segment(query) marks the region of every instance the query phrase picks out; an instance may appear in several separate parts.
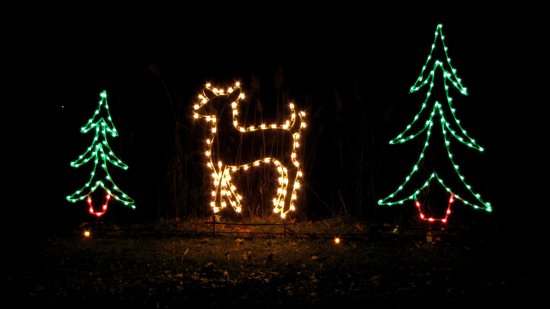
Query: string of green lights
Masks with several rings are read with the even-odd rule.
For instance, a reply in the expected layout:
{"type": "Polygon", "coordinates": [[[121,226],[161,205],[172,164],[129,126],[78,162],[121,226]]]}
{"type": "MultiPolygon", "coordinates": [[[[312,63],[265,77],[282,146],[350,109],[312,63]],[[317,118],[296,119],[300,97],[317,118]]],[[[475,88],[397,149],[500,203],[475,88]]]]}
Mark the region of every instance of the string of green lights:
{"type": "Polygon", "coordinates": [[[379,205],[391,206],[397,204],[401,204],[409,200],[416,200],[415,204],[419,211],[420,220],[434,222],[438,221],[446,223],[451,212],[451,204],[457,199],[476,209],[483,209],[488,212],[492,211],[491,204],[482,199],[480,195],[472,190],[471,186],[466,181],[454,159],[450,149],[452,139],[448,137],[448,132],[461,143],[480,152],[484,151],[483,147],[477,144],[475,140],[468,135],[455,114],[456,110],[452,104],[453,100],[449,93],[449,83],[463,95],[468,96],[467,90],[463,85],[461,80],[457,75],[456,70],[451,64],[451,60],[448,54],[448,49],[445,43],[441,24],[438,24],[430,52],[419,76],[414,84],[410,89],[410,93],[416,92],[429,85],[426,97],[419,111],[415,116],[413,120],[405,129],[388,143],[393,144],[402,144],[414,139],[422,134],[426,134],[426,141],[418,159],[405,179],[398,188],[386,197],[378,201],[379,205]],[[419,177],[419,167],[425,158],[433,128],[435,121],[439,118],[448,157],[460,182],[472,198],[456,194],[456,190],[451,189],[435,170],[419,187],[414,188],[411,184],[413,177],[419,177]],[[418,200],[419,194],[428,187],[434,179],[451,195],[448,207],[444,217],[440,219],[425,215],[418,200]],[[442,104],[432,98],[435,77],[439,69],[441,70],[447,105],[442,104]],[[435,60],[433,54],[440,40],[444,53],[445,61],[435,60]],[[414,129],[416,123],[420,124],[418,129],[414,129]],[[423,126],[420,122],[427,117],[423,126]],[[433,103],[432,109],[427,107],[433,103]]]}
{"type": "Polygon", "coordinates": [[[86,134],[90,132],[96,132],[91,144],[81,156],[70,164],[73,168],[78,168],[87,163],[93,160],[94,166],[89,179],[85,185],[65,198],[70,202],[75,203],[86,199],[89,209],[90,214],[100,217],[107,211],[109,199],[113,197],[125,205],[135,209],[135,202],[114,183],[108,171],[108,163],[125,170],[128,168],[114,153],[111,149],[108,142],[108,134],[113,138],[119,136],[109,112],[109,108],[107,100],[107,93],[104,89],[100,94],[100,98],[98,107],[93,115],[81,129],[81,133],[86,134]],[[102,188],[106,194],[104,204],[96,211],[93,205],[92,195],[98,188],[102,188]],[[101,161],[101,170],[96,169],[101,161]]]}

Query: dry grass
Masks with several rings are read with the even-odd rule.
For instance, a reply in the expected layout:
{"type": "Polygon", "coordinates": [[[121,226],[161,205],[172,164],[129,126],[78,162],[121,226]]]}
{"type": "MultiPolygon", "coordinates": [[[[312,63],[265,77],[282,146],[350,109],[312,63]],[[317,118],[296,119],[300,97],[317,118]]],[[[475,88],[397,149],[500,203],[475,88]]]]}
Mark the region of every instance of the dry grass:
{"type": "Polygon", "coordinates": [[[488,238],[464,239],[460,242],[454,235],[438,234],[429,242],[426,234],[416,233],[409,235],[391,228],[374,231],[371,227],[358,223],[349,225],[340,218],[317,222],[296,223],[288,235],[252,235],[250,230],[213,234],[203,220],[165,223],[153,226],[95,226],[91,238],[83,238],[80,230],[50,238],[41,245],[15,255],[8,255],[9,260],[2,276],[7,298],[21,304],[81,307],[109,305],[154,308],[180,308],[187,305],[218,307],[243,304],[266,307],[293,305],[321,305],[333,307],[365,305],[399,307],[424,306],[499,305],[535,292],[529,290],[537,286],[535,265],[543,261],[510,259],[508,249],[488,238]],[[336,233],[342,237],[342,242],[337,246],[332,239],[336,233]],[[511,261],[522,264],[522,268],[510,268],[511,261]]]}

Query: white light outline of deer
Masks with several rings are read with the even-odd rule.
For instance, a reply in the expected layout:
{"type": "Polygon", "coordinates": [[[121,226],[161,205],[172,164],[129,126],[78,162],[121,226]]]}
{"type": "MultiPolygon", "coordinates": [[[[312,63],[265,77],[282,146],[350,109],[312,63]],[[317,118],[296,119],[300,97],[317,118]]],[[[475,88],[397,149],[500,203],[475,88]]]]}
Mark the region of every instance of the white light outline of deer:
{"type": "Polygon", "coordinates": [[[279,214],[284,219],[289,211],[296,211],[295,202],[297,198],[297,191],[301,187],[299,179],[303,177],[300,163],[297,157],[297,150],[300,146],[301,131],[306,127],[305,118],[307,114],[303,111],[299,111],[298,115],[300,122],[296,132],[291,131],[294,127],[297,118],[294,103],[288,103],[291,112],[290,120],[286,120],[283,125],[274,123],[268,125],[263,123],[258,126],[253,125],[248,127],[240,126],[238,119],[238,101],[245,98],[238,81],[233,86],[226,89],[212,87],[211,83],[206,83],[203,94],[198,94],[199,102],[193,105],[193,115],[194,119],[204,118],[210,125],[210,134],[206,141],[206,149],[205,154],[208,168],[212,171],[211,175],[213,188],[211,198],[210,206],[215,214],[227,207],[228,203],[239,214],[242,210],[242,196],[237,192],[237,188],[231,181],[231,174],[241,169],[245,171],[252,167],[257,167],[264,163],[271,163],[275,165],[279,175],[277,192],[273,200],[274,207],[273,212],[279,214]],[[212,99],[204,92],[208,88],[216,97],[220,96],[229,95],[237,89],[241,91],[238,97],[231,103],[233,127],[243,134],[254,131],[263,130],[284,130],[292,132],[292,147],[290,158],[294,167],[288,167],[275,158],[265,157],[242,165],[231,165],[225,164],[221,161],[213,162],[212,153],[212,146],[217,135],[217,123],[216,115],[202,115],[197,112],[212,99]],[[296,173],[292,182],[289,181],[289,168],[296,169],[296,173]],[[290,199],[288,193],[289,185],[291,185],[290,199]],[[287,203],[289,207],[285,210],[287,203]]]}

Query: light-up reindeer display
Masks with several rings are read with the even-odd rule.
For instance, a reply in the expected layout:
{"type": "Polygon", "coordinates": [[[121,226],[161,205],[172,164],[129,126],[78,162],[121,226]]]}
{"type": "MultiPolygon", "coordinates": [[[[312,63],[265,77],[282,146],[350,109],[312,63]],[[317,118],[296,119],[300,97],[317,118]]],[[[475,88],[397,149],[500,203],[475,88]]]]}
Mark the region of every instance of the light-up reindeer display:
{"type": "Polygon", "coordinates": [[[210,206],[215,214],[230,205],[239,214],[242,210],[242,202],[243,198],[236,183],[232,178],[234,173],[238,171],[247,171],[252,168],[265,164],[273,165],[277,172],[277,182],[278,186],[273,202],[273,212],[285,218],[287,213],[296,209],[295,204],[300,186],[300,180],[303,176],[297,150],[300,146],[301,131],[306,127],[305,112],[301,111],[297,112],[293,103],[289,103],[290,117],[282,123],[265,124],[245,126],[239,122],[239,116],[238,103],[245,97],[238,81],[234,86],[227,89],[214,88],[209,82],[203,89],[203,93],[198,96],[199,102],[195,104],[193,113],[195,119],[204,119],[209,125],[209,129],[205,143],[206,149],[204,153],[206,162],[211,174],[211,199],[210,206]]]}

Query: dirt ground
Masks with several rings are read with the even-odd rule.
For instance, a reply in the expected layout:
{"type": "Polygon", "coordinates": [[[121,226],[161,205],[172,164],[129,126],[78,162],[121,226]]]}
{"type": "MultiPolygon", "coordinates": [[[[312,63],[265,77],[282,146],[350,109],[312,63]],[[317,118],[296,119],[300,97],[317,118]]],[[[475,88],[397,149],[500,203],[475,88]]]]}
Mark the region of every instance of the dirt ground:
{"type": "Polygon", "coordinates": [[[394,308],[483,306],[494,307],[514,302],[523,305],[537,302],[544,294],[543,255],[529,245],[520,246],[504,239],[493,231],[466,231],[407,229],[391,226],[348,225],[344,228],[333,222],[305,223],[293,226],[217,226],[215,235],[211,233],[211,226],[197,222],[190,224],[165,226],[92,226],[90,238],[83,237],[85,226],[66,233],[60,233],[27,243],[2,254],[2,293],[7,303],[14,302],[17,306],[32,305],[80,308],[84,307],[121,306],[132,308],[181,308],[188,305],[207,307],[246,305],[258,307],[279,307],[291,305],[334,307],[387,307],[394,308]],[[339,237],[342,241],[336,245],[334,237],[339,237]]]}

